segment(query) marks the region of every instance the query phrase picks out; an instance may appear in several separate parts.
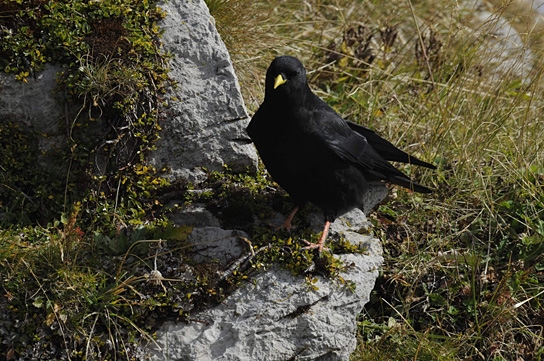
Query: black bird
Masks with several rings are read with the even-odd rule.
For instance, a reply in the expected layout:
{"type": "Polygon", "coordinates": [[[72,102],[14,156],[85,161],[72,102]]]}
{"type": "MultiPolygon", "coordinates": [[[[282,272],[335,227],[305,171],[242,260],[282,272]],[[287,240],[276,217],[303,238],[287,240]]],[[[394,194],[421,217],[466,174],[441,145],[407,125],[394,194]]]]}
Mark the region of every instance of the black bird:
{"type": "Polygon", "coordinates": [[[367,128],[345,120],[321,99],[312,92],[308,85],[304,66],[298,59],[288,56],[280,56],[273,60],[266,73],[265,99],[247,127],[247,132],[254,143],[265,166],[276,182],[288,192],[297,206],[284,222],[284,227],[290,228],[292,219],[298,209],[307,202],[311,202],[323,211],[325,219],[323,232],[317,244],[309,244],[308,249],[317,248],[320,252],[327,237],[330,224],[339,216],[353,208],[362,206],[363,195],[370,181],[384,180],[421,193],[430,193],[430,189],[413,181],[386,160],[415,164],[434,169],[434,166],[409,155],[367,128]]]}

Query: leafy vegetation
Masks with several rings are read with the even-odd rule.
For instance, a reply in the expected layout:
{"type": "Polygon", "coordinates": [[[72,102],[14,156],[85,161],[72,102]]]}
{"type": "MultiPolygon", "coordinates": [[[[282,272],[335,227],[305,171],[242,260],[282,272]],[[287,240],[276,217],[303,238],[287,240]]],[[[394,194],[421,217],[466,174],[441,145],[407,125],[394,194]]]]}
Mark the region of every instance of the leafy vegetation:
{"type": "MultiPolygon", "coordinates": [[[[207,0],[235,62],[249,109],[256,110],[262,98],[265,70],[273,56],[285,53],[300,57],[310,71],[312,88],[347,118],[369,126],[404,149],[439,166],[435,172],[405,166],[404,170],[437,190],[427,197],[392,188],[390,199],[371,216],[375,233],[383,242],[386,261],[370,301],[360,317],[359,346],[352,360],[497,360],[540,359],[544,350],[542,310],[544,219],[544,163],[540,143],[544,130],[539,118],[543,108],[538,42],[526,41],[532,48],[515,49],[521,56],[499,57],[506,44],[492,40],[497,21],[479,23],[457,2],[448,0],[400,1],[237,1],[207,0]],[[529,49],[535,55],[533,64],[527,60],[529,49]]],[[[277,261],[299,274],[311,263],[311,254],[299,252],[300,245],[283,234],[253,226],[252,214],[266,219],[275,211],[289,213],[289,201],[262,169],[256,176],[211,172],[203,189],[194,190],[191,184],[168,185],[144,159],[160,128],[162,92],[168,85],[166,55],[160,52],[156,22],[162,15],[153,2],[19,1],[0,1],[0,67],[25,82],[49,62],[66,64],[58,85],[68,95],[69,121],[61,120],[69,141],[47,157],[58,160],[57,168],[46,173],[34,165],[40,152],[35,131],[9,118],[0,124],[0,209],[2,220],[0,235],[0,274],[3,282],[0,303],[0,350],[8,360],[41,357],[45,359],[136,359],[140,342],[151,342],[155,324],[164,317],[183,319],[199,308],[218,302],[255,270],[277,261]],[[195,265],[185,259],[190,228],[170,225],[159,195],[172,191],[180,193],[181,203],[206,202],[224,224],[249,230],[253,249],[275,246],[256,255],[246,272],[219,278],[217,265],[195,265]]],[[[321,271],[338,278],[341,266],[329,258],[321,271]]],[[[303,222],[304,210],[297,218],[301,237],[316,238],[303,222]]],[[[340,242],[334,252],[342,252],[351,246],[340,242]]],[[[539,34],[530,33],[526,39],[537,39],[539,34]]]]}
{"type": "MultiPolygon", "coordinates": [[[[156,210],[160,207],[159,194],[169,185],[145,159],[146,152],[151,149],[160,129],[161,115],[158,110],[165,88],[170,85],[166,64],[169,58],[160,50],[160,30],[155,23],[164,15],[153,1],[20,1],[2,0],[0,4],[0,69],[22,82],[28,82],[49,64],[62,64],[62,70],[57,76],[58,90],[65,100],[66,112],[61,119],[50,119],[51,129],[38,130],[19,120],[4,116],[0,123],[0,201],[0,272],[2,279],[0,351],[8,359],[72,359],[95,358],[99,355],[121,356],[128,359],[136,356],[136,345],[143,339],[150,339],[147,315],[165,303],[167,295],[152,267],[160,241],[146,241],[147,236],[168,230],[173,250],[184,250],[183,237],[189,230],[172,228],[156,210]],[[152,296],[142,300],[134,285],[150,286],[152,296]],[[42,139],[63,139],[50,147],[43,147],[42,139]]],[[[169,308],[177,311],[187,309],[183,306],[169,308]]]]}
{"type": "Polygon", "coordinates": [[[160,30],[155,23],[163,15],[153,2],[96,1],[17,1],[5,0],[0,3],[0,69],[24,82],[44,68],[46,63],[64,64],[62,73],[58,75],[59,88],[66,97],[66,113],[63,119],[44,134],[15,119],[4,119],[0,128],[1,151],[8,156],[0,158],[1,174],[0,200],[3,206],[3,221],[7,224],[47,224],[61,212],[69,213],[72,204],[77,201],[83,202],[85,213],[110,213],[109,221],[98,216],[91,219],[93,224],[99,220],[109,222],[114,215],[127,222],[141,222],[142,217],[153,207],[153,193],[165,185],[164,181],[158,178],[154,169],[145,163],[145,152],[152,148],[160,128],[158,108],[163,91],[168,84],[165,54],[161,53],[158,41],[160,30]],[[37,139],[45,137],[58,139],[59,134],[67,134],[68,138],[63,144],[45,147],[37,139]],[[48,166],[34,166],[37,160],[48,166]]]}
{"type": "MultiPolygon", "coordinates": [[[[423,159],[433,161],[440,168],[434,172],[407,166],[403,170],[437,189],[430,197],[409,193],[401,189],[391,190],[391,198],[372,215],[376,235],[383,241],[386,260],[371,299],[360,317],[359,346],[351,360],[499,360],[540,359],[544,350],[542,300],[544,276],[542,266],[544,199],[543,155],[540,143],[544,130],[540,117],[543,107],[541,52],[537,41],[541,36],[541,29],[533,23],[525,5],[518,15],[512,6],[496,4],[495,15],[486,21],[480,20],[460,3],[446,0],[380,2],[336,0],[332,1],[293,2],[269,1],[271,17],[263,24],[253,24],[270,30],[261,39],[261,75],[274,56],[286,53],[301,58],[310,72],[310,82],[315,91],[347,118],[374,128],[378,133],[423,159]],[[523,38],[501,41],[489,37],[498,31],[498,15],[505,15],[522,33],[523,38]]],[[[262,90],[241,77],[242,87],[249,87],[262,96],[262,90]]],[[[256,109],[260,101],[258,96],[248,96],[250,108],[256,109]]]]}

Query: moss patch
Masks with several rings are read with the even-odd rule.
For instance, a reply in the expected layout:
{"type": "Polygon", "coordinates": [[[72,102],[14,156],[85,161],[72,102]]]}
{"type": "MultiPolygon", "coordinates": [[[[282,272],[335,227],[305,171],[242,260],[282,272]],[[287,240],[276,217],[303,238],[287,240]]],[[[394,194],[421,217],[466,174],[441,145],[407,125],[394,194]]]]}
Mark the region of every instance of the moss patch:
{"type": "Polygon", "coordinates": [[[154,169],[146,164],[144,157],[158,136],[160,117],[159,108],[163,91],[168,84],[166,55],[161,52],[159,40],[160,31],[155,22],[164,15],[154,2],[122,1],[1,1],[0,6],[0,69],[25,82],[50,63],[63,65],[64,71],[58,75],[58,94],[65,99],[67,112],[54,133],[67,135],[55,149],[48,149],[45,154],[36,154],[37,139],[45,135],[31,132],[12,119],[0,119],[0,133],[3,151],[17,155],[2,160],[2,166],[7,170],[0,185],[0,199],[4,224],[31,224],[37,222],[44,225],[68,210],[74,202],[81,201],[92,224],[115,225],[114,218],[127,222],[142,222],[157,204],[156,192],[167,183],[157,177],[154,169]],[[41,156],[53,161],[51,167],[36,166],[36,160],[41,156]]]}

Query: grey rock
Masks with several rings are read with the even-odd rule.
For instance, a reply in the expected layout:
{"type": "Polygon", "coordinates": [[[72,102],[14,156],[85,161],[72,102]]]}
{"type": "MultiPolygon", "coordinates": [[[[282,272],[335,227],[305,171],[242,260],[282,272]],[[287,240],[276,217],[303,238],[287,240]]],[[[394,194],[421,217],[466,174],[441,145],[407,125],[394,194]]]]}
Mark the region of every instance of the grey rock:
{"type": "Polygon", "coordinates": [[[535,58],[531,50],[523,41],[522,36],[509,22],[504,16],[502,9],[496,13],[492,12],[493,9],[488,1],[478,0],[466,0],[462,3],[464,8],[472,10],[474,30],[469,30],[472,34],[467,34],[468,38],[477,39],[482,42],[479,49],[479,56],[476,58],[484,61],[479,68],[486,74],[485,78],[487,83],[493,84],[507,77],[511,78],[514,77],[519,78],[525,82],[529,81],[535,58]]]}
{"type": "Polygon", "coordinates": [[[368,187],[363,196],[363,210],[364,214],[368,214],[382,202],[386,198],[388,194],[388,190],[384,183],[380,182],[369,182],[368,187]]]}
{"type": "Polygon", "coordinates": [[[198,263],[207,262],[219,261],[224,268],[231,262],[241,256],[244,250],[248,248],[247,244],[244,246],[243,238],[249,237],[245,232],[234,230],[227,230],[217,227],[204,227],[200,228],[194,228],[187,240],[193,245],[193,254],[192,259],[198,263]]]}
{"type": "Polygon", "coordinates": [[[6,74],[0,73],[0,119],[7,119],[14,122],[20,122],[35,129],[39,132],[49,135],[55,135],[59,133],[59,129],[58,125],[64,114],[63,107],[61,107],[58,97],[54,92],[57,85],[56,80],[57,73],[63,70],[58,66],[48,65],[42,72],[37,73],[35,77],[28,77],[27,82],[17,81],[13,74],[6,74]]]}
{"type": "MultiPolygon", "coordinates": [[[[254,147],[241,139],[247,139],[245,128],[249,120],[240,91],[239,85],[226,48],[215,28],[214,22],[203,0],[174,0],[161,4],[168,15],[160,24],[164,30],[163,39],[164,49],[172,54],[170,77],[178,84],[167,94],[168,104],[163,110],[167,117],[155,151],[150,154],[149,161],[158,168],[166,167],[171,170],[169,177],[173,179],[182,177],[192,180],[203,180],[206,174],[201,168],[220,170],[226,164],[237,170],[257,170],[257,156],[254,147]]],[[[40,151],[48,155],[58,147],[63,146],[66,139],[65,118],[71,119],[75,114],[65,114],[64,100],[57,97],[63,93],[55,93],[56,76],[63,68],[47,64],[45,70],[28,79],[28,83],[18,82],[12,74],[0,74],[0,121],[6,120],[19,122],[35,130],[37,134],[48,135],[39,140],[40,151]]]]}
{"type": "Polygon", "coordinates": [[[65,114],[65,110],[62,105],[64,100],[55,90],[57,85],[56,79],[57,73],[63,70],[60,66],[48,65],[44,70],[38,73],[33,77],[29,77],[26,82],[16,80],[13,74],[0,73],[0,123],[7,122],[18,123],[20,127],[35,136],[38,149],[36,153],[38,165],[43,168],[51,175],[57,174],[60,179],[65,178],[65,171],[62,164],[59,164],[59,156],[61,149],[65,146],[66,130],[60,124],[66,124],[65,117],[70,117],[70,114],[65,114]]]}
{"type": "Polygon", "coordinates": [[[514,76],[528,81],[534,62],[534,56],[530,49],[525,45],[519,33],[504,19],[499,17],[495,14],[485,11],[478,12],[478,17],[482,23],[487,24],[482,33],[482,38],[486,32],[495,35],[486,41],[486,47],[485,51],[492,56],[486,57],[494,60],[485,65],[493,70],[491,79],[490,80],[494,82],[498,81],[505,76],[514,76]]]}
{"type": "Polygon", "coordinates": [[[197,227],[220,227],[220,222],[211,212],[206,209],[204,204],[193,204],[189,206],[178,212],[174,212],[168,216],[168,219],[175,224],[179,226],[187,225],[197,227]]]}
{"type": "Polygon", "coordinates": [[[169,102],[165,110],[168,119],[162,126],[161,138],[157,144],[157,150],[151,154],[150,160],[158,169],[167,166],[171,171],[169,178],[184,178],[194,181],[204,180],[204,173],[198,169],[202,167],[213,170],[221,170],[225,163],[237,170],[255,170],[257,165],[257,156],[253,145],[239,139],[247,138],[245,128],[249,121],[236,76],[228,52],[217,31],[208,9],[203,0],[172,0],[159,5],[168,13],[160,25],[164,31],[163,37],[164,49],[171,53],[173,57],[169,65],[171,69],[169,74],[177,83],[177,87],[170,90],[169,102]]]}
{"type": "Polygon", "coordinates": [[[342,283],[337,280],[320,277],[314,285],[307,284],[303,276],[296,276],[285,270],[275,267],[258,275],[231,295],[219,306],[199,313],[193,317],[199,321],[186,324],[166,323],[158,330],[156,344],[148,348],[148,358],[152,360],[268,360],[347,360],[356,347],[356,317],[368,300],[383,259],[379,241],[371,236],[359,233],[370,226],[361,210],[355,210],[336,220],[331,227],[331,235],[342,233],[351,242],[366,248],[366,254],[347,254],[338,256],[348,267],[342,276],[346,283],[342,283]],[[351,281],[356,288],[347,287],[351,281]]]}

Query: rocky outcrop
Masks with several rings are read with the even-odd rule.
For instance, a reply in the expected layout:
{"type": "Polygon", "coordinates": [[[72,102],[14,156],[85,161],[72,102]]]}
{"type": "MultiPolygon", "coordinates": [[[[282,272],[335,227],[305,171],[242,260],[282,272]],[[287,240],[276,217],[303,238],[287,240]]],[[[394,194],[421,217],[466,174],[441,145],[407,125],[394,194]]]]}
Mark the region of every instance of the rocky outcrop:
{"type": "MultiPolygon", "coordinates": [[[[0,123],[14,123],[21,127],[41,136],[37,138],[38,152],[41,156],[36,160],[45,169],[58,165],[58,151],[64,144],[66,137],[66,130],[61,128],[62,119],[68,116],[63,106],[63,99],[55,92],[57,85],[56,79],[58,72],[63,71],[60,66],[49,65],[41,72],[26,82],[19,81],[11,74],[0,74],[0,123]]],[[[61,177],[65,178],[64,172],[56,168],[54,172],[59,173],[61,177]]]]}
{"type": "Polygon", "coordinates": [[[479,50],[478,59],[483,59],[478,68],[486,74],[486,81],[490,84],[496,84],[497,80],[506,77],[515,77],[527,82],[530,81],[531,72],[536,60],[533,53],[527,43],[522,34],[517,31],[507,15],[503,13],[500,7],[496,8],[490,5],[490,1],[476,0],[467,0],[467,7],[475,10],[472,14],[474,18],[472,22],[475,30],[469,30],[474,33],[470,35],[484,42],[479,50]]]}
{"type": "Polygon", "coordinates": [[[1,74],[0,81],[0,117],[6,120],[23,123],[27,126],[33,127],[38,131],[47,134],[58,128],[58,121],[64,114],[64,109],[58,104],[62,104],[55,93],[57,73],[61,71],[62,67],[50,65],[44,70],[26,82],[16,80],[13,75],[1,74]]]}
{"type": "Polygon", "coordinates": [[[193,1],[168,1],[161,5],[168,15],[162,22],[164,48],[174,56],[169,64],[171,77],[177,82],[177,87],[171,90],[169,96],[170,100],[165,110],[168,120],[164,123],[157,149],[151,155],[150,160],[158,168],[167,167],[171,172],[168,176],[173,179],[183,178],[193,180],[202,180],[202,168],[221,170],[225,163],[236,170],[256,169],[257,157],[254,147],[241,139],[246,138],[245,127],[249,120],[240,91],[238,82],[227,50],[215,28],[214,22],[203,0],[193,1]]]}
{"type": "MultiPolygon", "coordinates": [[[[350,241],[367,248],[367,253],[337,256],[349,266],[343,276],[347,284],[321,277],[313,289],[306,282],[304,276],[296,276],[276,266],[261,273],[226,299],[220,306],[200,312],[191,317],[199,322],[175,324],[169,321],[157,330],[157,343],[150,346],[146,352],[152,360],[283,360],[293,357],[302,360],[347,360],[356,345],[356,317],[370,296],[382,260],[379,242],[370,236],[357,233],[360,229],[368,230],[369,224],[360,210],[334,223],[331,229],[332,234],[343,233],[350,241]]],[[[162,5],[168,14],[161,25],[165,32],[163,38],[164,46],[173,56],[170,75],[179,85],[172,90],[167,110],[168,120],[164,125],[157,151],[150,158],[159,169],[166,165],[171,171],[170,178],[183,178],[197,181],[201,179],[200,167],[220,169],[224,163],[240,169],[255,168],[257,158],[253,145],[239,139],[247,138],[244,130],[249,120],[239,90],[238,84],[227,51],[215,29],[213,19],[203,1],[169,1],[162,5]]],[[[219,222],[201,205],[196,205],[185,212],[172,215],[171,219],[178,224],[189,224],[196,226],[188,237],[194,248],[194,260],[198,262],[218,261],[225,268],[248,252],[247,246],[240,238],[248,236],[241,231],[220,229],[219,222]]],[[[373,205],[384,197],[383,185],[367,195],[373,205]]],[[[316,223],[316,232],[320,230],[321,222],[316,223]]]]}
{"type": "MultiPolygon", "coordinates": [[[[368,301],[383,260],[379,241],[368,234],[370,225],[361,210],[355,210],[340,218],[331,225],[331,239],[341,234],[353,244],[358,245],[366,251],[360,254],[335,255],[346,265],[346,271],[340,274],[344,281],[318,276],[317,283],[309,285],[303,275],[295,275],[277,266],[259,274],[236,291],[217,307],[193,315],[194,322],[182,323],[167,322],[157,332],[156,344],[150,345],[147,356],[152,360],[245,360],[249,361],[300,360],[347,360],[356,347],[357,316],[368,301]]],[[[217,245],[211,248],[211,257],[224,255],[219,244],[229,245],[230,252],[236,248],[236,240],[230,232],[219,232],[215,229],[203,229],[191,238],[194,243],[206,242],[217,245]],[[214,241],[210,237],[211,233],[216,235],[214,241]],[[201,233],[208,234],[203,239],[201,233]]],[[[318,221],[316,230],[318,233],[320,224],[318,221]]],[[[200,247],[201,257],[204,248],[200,247]]]]}

